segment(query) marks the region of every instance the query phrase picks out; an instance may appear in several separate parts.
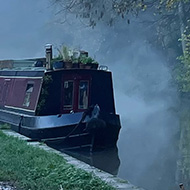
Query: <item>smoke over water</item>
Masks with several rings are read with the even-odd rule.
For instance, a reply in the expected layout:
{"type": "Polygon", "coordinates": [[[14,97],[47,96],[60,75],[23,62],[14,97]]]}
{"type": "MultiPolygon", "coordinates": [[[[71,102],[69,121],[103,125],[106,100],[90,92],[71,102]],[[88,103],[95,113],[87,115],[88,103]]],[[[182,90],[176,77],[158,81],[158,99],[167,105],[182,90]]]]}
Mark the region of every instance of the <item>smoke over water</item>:
{"type": "Polygon", "coordinates": [[[113,65],[115,90],[117,110],[121,114],[122,128],[118,144],[121,161],[119,176],[127,175],[129,180],[136,184],[152,189],[158,189],[164,186],[166,190],[173,182],[174,184],[176,161],[176,148],[175,135],[177,135],[178,129],[178,120],[174,111],[177,101],[175,88],[171,86],[171,76],[169,70],[165,65],[163,59],[149,48],[147,44],[138,43],[133,46],[135,47],[134,51],[129,53],[129,56],[126,56],[125,60],[129,60],[129,62],[120,66],[120,70],[116,68],[118,67],[113,65]]]}
{"type": "Polygon", "coordinates": [[[119,155],[121,162],[120,169],[118,175],[119,177],[124,178],[139,186],[149,189],[159,190],[160,188],[169,189],[175,186],[176,159],[177,157],[177,136],[179,128],[179,124],[177,115],[175,111],[178,105],[178,100],[176,87],[172,84],[171,70],[168,68],[165,60],[161,53],[152,48],[150,44],[147,43],[146,36],[136,33],[138,27],[134,26],[127,26],[125,32],[121,31],[117,28],[117,33],[112,34],[113,38],[108,38],[106,47],[103,43],[101,48],[104,54],[96,57],[101,57],[113,72],[114,87],[117,112],[119,113],[121,117],[122,127],[118,143],[119,155]],[[106,53],[104,48],[108,48],[106,53]]]}
{"type": "Polygon", "coordinates": [[[54,46],[58,46],[63,43],[73,47],[78,47],[88,51],[91,56],[96,58],[102,65],[108,65],[109,69],[113,72],[114,88],[117,114],[120,114],[122,127],[118,143],[119,155],[121,161],[118,176],[124,179],[127,179],[134,184],[151,190],[152,189],[156,190],[161,188],[168,190],[174,182],[175,178],[177,147],[176,137],[178,130],[178,119],[175,112],[178,102],[176,89],[171,82],[171,73],[162,54],[153,48],[147,41],[150,32],[137,22],[128,25],[123,22],[117,24],[112,29],[100,23],[95,29],[87,28],[71,16],[66,23],[61,25],[56,23],[54,15],[52,14],[53,10],[50,7],[46,12],[45,10],[49,5],[44,0],[39,3],[35,3],[31,0],[26,2],[22,0],[19,0],[20,4],[25,4],[23,14],[23,7],[9,0],[12,7],[9,13],[5,11],[8,7],[8,0],[1,5],[0,12],[1,16],[0,21],[4,28],[0,32],[0,39],[1,43],[0,54],[0,59],[9,58],[23,58],[44,56],[44,45],[51,42],[54,46]],[[6,17],[6,21],[1,19],[6,17]],[[14,27],[10,24],[14,22],[14,27]]]}

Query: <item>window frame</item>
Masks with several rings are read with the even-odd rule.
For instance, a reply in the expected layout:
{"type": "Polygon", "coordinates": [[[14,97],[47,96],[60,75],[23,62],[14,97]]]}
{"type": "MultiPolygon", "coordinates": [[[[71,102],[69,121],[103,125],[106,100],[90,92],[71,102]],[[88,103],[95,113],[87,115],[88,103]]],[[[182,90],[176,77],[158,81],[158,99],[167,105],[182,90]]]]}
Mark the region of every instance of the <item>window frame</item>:
{"type": "Polygon", "coordinates": [[[63,87],[63,102],[62,107],[63,105],[63,110],[68,110],[66,111],[71,110],[72,110],[74,106],[74,80],[67,79],[62,82],[64,82],[63,87]],[[65,90],[64,84],[65,86],[65,82],[72,82],[73,86],[72,87],[72,102],[71,107],[65,107],[64,103],[65,99],[65,92],[64,88],[65,90]]]}
{"type": "Polygon", "coordinates": [[[77,106],[78,110],[86,110],[88,108],[89,104],[89,88],[90,84],[89,86],[89,80],[85,79],[81,79],[83,80],[79,80],[78,87],[78,105],[77,106]],[[80,105],[80,92],[81,94],[80,87],[80,83],[83,82],[87,82],[87,94],[86,101],[87,99],[87,104],[85,108],[81,108],[80,105]]]}
{"type": "Polygon", "coordinates": [[[33,81],[29,81],[26,86],[24,99],[23,102],[22,106],[27,107],[29,107],[31,103],[31,96],[34,91],[34,82],[33,81]],[[31,85],[32,85],[32,89],[32,90],[29,89],[31,89],[31,87],[28,86],[31,85]],[[30,90],[31,91],[27,91],[29,90],[30,90]]]}
{"type": "Polygon", "coordinates": [[[91,90],[92,76],[88,74],[84,74],[73,73],[69,74],[63,74],[62,77],[61,89],[60,102],[61,102],[60,109],[60,113],[65,114],[65,113],[69,113],[84,112],[85,108],[79,108],[79,87],[80,81],[87,81],[88,83],[88,104],[87,106],[91,105],[90,104],[91,99],[90,94],[91,90]],[[64,81],[73,81],[73,107],[69,109],[65,109],[64,106],[64,81]]]}

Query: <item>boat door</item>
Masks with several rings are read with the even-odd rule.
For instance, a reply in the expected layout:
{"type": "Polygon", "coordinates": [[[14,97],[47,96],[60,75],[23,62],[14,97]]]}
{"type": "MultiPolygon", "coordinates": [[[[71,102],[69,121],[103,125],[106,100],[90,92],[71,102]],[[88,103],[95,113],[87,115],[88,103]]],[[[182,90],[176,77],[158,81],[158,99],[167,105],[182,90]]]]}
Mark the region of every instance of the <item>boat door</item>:
{"type": "Polygon", "coordinates": [[[62,85],[63,83],[62,90],[62,100],[61,113],[67,113],[78,112],[86,110],[89,106],[90,96],[90,91],[91,77],[88,75],[82,76],[75,74],[71,75],[64,75],[62,85]]]}

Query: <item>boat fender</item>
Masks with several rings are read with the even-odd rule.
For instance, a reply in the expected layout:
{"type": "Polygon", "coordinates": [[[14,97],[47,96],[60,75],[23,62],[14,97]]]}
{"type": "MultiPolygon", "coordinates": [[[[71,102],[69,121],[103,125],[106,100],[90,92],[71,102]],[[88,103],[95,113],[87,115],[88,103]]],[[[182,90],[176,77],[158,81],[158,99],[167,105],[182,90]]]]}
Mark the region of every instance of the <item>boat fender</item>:
{"type": "Polygon", "coordinates": [[[99,132],[104,129],[106,128],[106,124],[104,120],[97,118],[92,118],[91,120],[86,123],[86,127],[85,130],[90,133],[93,134],[99,132]]]}

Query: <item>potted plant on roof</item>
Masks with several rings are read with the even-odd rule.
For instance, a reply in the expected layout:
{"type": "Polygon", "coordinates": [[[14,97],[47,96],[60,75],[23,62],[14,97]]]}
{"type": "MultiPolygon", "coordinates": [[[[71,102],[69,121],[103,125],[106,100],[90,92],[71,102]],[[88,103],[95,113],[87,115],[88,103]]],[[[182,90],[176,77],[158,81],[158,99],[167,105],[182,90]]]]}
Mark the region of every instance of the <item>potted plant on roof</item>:
{"type": "Polygon", "coordinates": [[[67,68],[65,69],[72,68],[72,63],[71,54],[71,50],[68,50],[70,49],[66,46],[63,46],[62,51],[62,56],[64,63],[64,67],[67,68]]]}
{"type": "Polygon", "coordinates": [[[61,47],[63,48],[57,48],[57,50],[59,53],[57,57],[53,59],[54,63],[54,65],[59,63],[59,66],[62,62],[63,67],[61,68],[67,68],[65,69],[72,68],[71,50],[66,46],[61,47]]]}
{"type": "Polygon", "coordinates": [[[63,59],[61,54],[60,53],[57,57],[53,58],[51,63],[53,67],[54,70],[63,69],[64,68],[64,64],[63,59]]]}
{"type": "Polygon", "coordinates": [[[98,68],[98,64],[94,59],[89,56],[88,57],[88,52],[84,51],[81,51],[80,54],[79,58],[80,62],[80,68],[87,69],[96,69],[98,68]]]}
{"type": "Polygon", "coordinates": [[[90,57],[83,57],[81,58],[80,59],[81,65],[80,66],[81,68],[90,69],[97,69],[98,68],[98,64],[95,60],[90,57]]]}
{"type": "Polygon", "coordinates": [[[90,67],[92,69],[97,69],[98,67],[98,62],[97,62],[93,59],[90,57],[88,57],[86,65],[90,67]]]}
{"type": "Polygon", "coordinates": [[[73,51],[71,58],[72,60],[72,68],[79,68],[79,51],[73,51]]]}
{"type": "Polygon", "coordinates": [[[81,69],[84,69],[85,68],[85,64],[88,63],[86,61],[88,56],[88,52],[84,51],[80,51],[79,60],[79,65],[81,69]]]}

